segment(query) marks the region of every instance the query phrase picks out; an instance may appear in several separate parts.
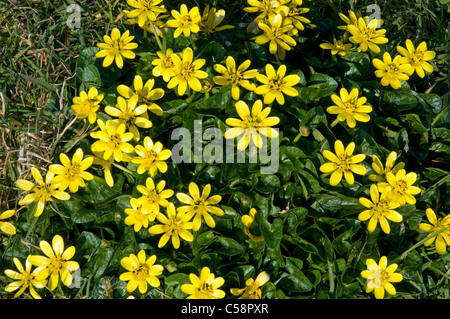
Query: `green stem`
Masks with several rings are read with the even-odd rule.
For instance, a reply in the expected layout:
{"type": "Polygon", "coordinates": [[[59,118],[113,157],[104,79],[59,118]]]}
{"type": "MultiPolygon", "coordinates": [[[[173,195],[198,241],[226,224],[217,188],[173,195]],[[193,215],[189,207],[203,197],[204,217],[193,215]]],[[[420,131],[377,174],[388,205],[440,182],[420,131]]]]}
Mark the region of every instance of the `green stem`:
{"type": "MultiPolygon", "coordinates": [[[[150,19],[148,20],[152,29],[154,35],[156,39],[156,41],[161,51],[165,52],[165,49],[164,51],[163,46],[156,31],[156,29],[152,21],[150,19]]],[[[164,35],[163,36],[164,38],[164,35]]]]}
{"type": "Polygon", "coordinates": [[[194,51],[198,50],[197,49],[197,47],[195,43],[195,40],[194,40],[192,35],[191,34],[188,38],[191,44],[194,51]]]}
{"type": "Polygon", "coordinates": [[[131,175],[135,175],[133,174],[135,173],[130,170],[116,163],[113,163],[113,165],[125,172],[131,175]]]}
{"type": "Polygon", "coordinates": [[[430,239],[436,236],[442,232],[448,230],[448,227],[444,227],[429,235],[425,238],[420,241],[410,248],[403,253],[399,256],[394,259],[393,262],[395,261],[399,261],[405,258],[409,252],[410,253],[413,250],[420,246],[430,239]]]}
{"type": "Polygon", "coordinates": [[[431,124],[432,128],[434,125],[440,118],[442,116],[450,110],[450,105],[446,105],[448,106],[444,108],[433,120],[431,124]]]}
{"type": "Polygon", "coordinates": [[[339,123],[339,119],[336,119],[331,123],[330,128],[336,127],[335,126],[339,123]]]}

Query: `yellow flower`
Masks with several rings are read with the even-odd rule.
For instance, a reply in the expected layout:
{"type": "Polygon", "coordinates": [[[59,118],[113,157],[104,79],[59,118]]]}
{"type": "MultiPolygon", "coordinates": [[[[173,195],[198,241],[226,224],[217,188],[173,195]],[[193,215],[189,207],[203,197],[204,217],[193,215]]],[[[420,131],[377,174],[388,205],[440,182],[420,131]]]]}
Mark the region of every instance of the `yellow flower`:
{"type": "Polygon", "coordinates": [[[53,179],[55,175],[53,172],[49,171],[46,174],[45,181],[40,173],[37,168],[31,166],[31,173],[37,184],[23,179],[19,179],[16,183],[17,187],[23,190],[28,191],[34,191],[19,200],[19,205],[26,205],[36,201],[37,202],[37,206],[34,212],[34,216],[37,217],[41,215],[44,210],[46,202],[50,201],[54,201],[54,198],[61,200],[70,200],[70,195],[63,191],[58,190],[59,185],[53,183],[53,179]]]}
{"type": "Polygon", "coordinates": [[[73,156],[71,161],[66,154],[62,153],[60,155],[60,161],[62,165],[58,164],[53,164],[48,167],[50,171],[57,175],[53,179],[53,183],[59,184],[59,188],[62,192],[68,188],[73,193],[77,192],[80,187],[85,187],[85,180],[88,181],[92,180],[95,177],[90,173],[85,171],[91,166],[93,162],[93,158],[87,157],[83,159],[84,154],[81,148],[78,148],[73,156]]]}
{"type": "Polygon", "coordinates": [[[358,201],[365,207],[370,209],[365,210],[358,215],[358,220],[363,221],[370,220],[368,224],[368,228],[369,232],[373,232],[379,222],[382,229],[386,234],[390,234],[390,228],[389,224],[387,220],[395,222],[401,222],[403,219],[402,215],[393,210],[401,206],[397,203],[389,200],[388,201],[387,196],[390,191],[390,187],[385,187],[381,195],[376,185],[372,184],[370,188],[370,194],[371,200],[361,197],[358,201]]]}
{"type": "Polygon", "coordinates": [[[388,42],[388,39],[384,36],[387,30],[383,29],[377,30],[377,20],[375,19],[369,22],[360,17],[357,22],[357,25],[348,25],[347,29],[352,35],[349,39],[351,43],[359,44],[361,51],[366,52],[369,48],[373,53],[378,53],[381,51],[377,44],[384,44],[388,42]]]}
{"type": "Polygon", "coordinates": [[[142,294],[146,293],[148,289],[148,284],[154,287],[160,287],[160,282],[157,276],[161,275],[164,269],[163,265],[155,264],[157,257],[156,255],[152,255],[147,260],[145,250],[140,250],[137,255],[131,254],[127,257],[122,258],[120,262],[123,267],[128,271],[121,274],[119,279],[123,281],[128,281],[126,288],[128,292],[132,292],[139,287],[139,292],[142,294]]]}
{"type": "Polygon", "coordinates": [[[186,299],[220,299],[225,297],[225,292],[219,289],[226,281],[221,277],[217,277],[212,273],[208,267],[203,267],[199,277],[192,273],[189,276],[191,284],[183,284],[181,287],[182,292],[189,295],[186,299]]]}
{"type": "Polygon", "coordinates": [[[404,168],[405,163],[401,162],[394,166],[395,162],[397,158],[397,153],[393,151],[387,157],[385,166],[384,167],[379,158],[375,155],[372,156],[373,160],[372,167],[376,174],[372,174],[368,176],[371,181],[377,182],[378,189],[382,192],[384,187],[388,186],[386,175],[389,172],[396,174],[399,170],[404,168]]]}
{"type": "Polygon", "coordinates": [[[126,129],[126,125],[122,123],[118,125],[118,124],[110,120],[107,121],[106,124],[101,120],[97,121],[100,131],[93,132],[90,134],[92,138],[99,139],[91,145],[92,152],[103,152],[103,159],[107,160],[112,157],[113,157],[115,161],[120,162],[123,160],[123,153],[131,153],[134,149],[132,145],[127,142],[133,139],[134,135],[130,132],[125,133],[126,129]]]}
{"type": "Polygon", "coordinates": [[[127,17],[132,18],[137,18],[139,26],[142,28],[148,20],[152,21],[156,21],[159,14],[167,11],[162,5],[158,5],[164,0],[127,0],[127,4],[136,9],[127,13],[127,17]]]}
{"type": "MultiPolygon", "coordinates": [[[[162,6],[158,7],[165,11],[161,12],[154,12],[156,18],[157,19],[153,20],[146,19],[143,25],[144,26],[140,26],[143,30],[145,30],[150,33],[154,34],[155,31],[157,35],[158,36],[162,38],[164,37],[163,29],[166,27],[164,19],[168,17],[168,15],[161,15],[161,13],[166,12],[165,8],[162,6]]],[[[132,18],[129,17],[131,11],[127,10],[122,10],[122,13],[130,19],[128,19],[123,22],[127,25],[132,25],[137,24],[139,25],[139,16],[132,18]]]]}
{"type": "Polygon", "coordinates": [[[199,59],[193,60],[193,50],[188,47],[183,51],[181,59],[177,54],[171,54],[171,59],[173,63],[173,68],[164,70],[162,74],[163,76],[172,77],[168,83],[167,88],[172,89],[178,86],[178,95],[184,95],[188,86],[194,91],[199,92],[202,90],[202,85],[199,79],[205,79],[208,77],[208,73],[199,69],[205,64],[206,60],[204,59],[199,59]]]}
{"type": "Polygon", "coordinates": [[[152,64],[154,67],[152,71],[152,74],[156,77],[162,76],[165,82],[168,82],[173,75],[174,75],[174,71],[172,71],[174,64],[171,57],[174,52],[171,48],[167,48],[166,52],[158,51],[155,53],[157,54],[159,58],[152,61],[152,64]],[[163,74],[169,74],[164,76],[163,74]]]}
{"type": "Polygon", "coordinates": [[[137,105],[141,105],[145,104],[149,111],[159,116],[163,116],[163,111],[160,106],[159,106],[151,101],[160,100],[165,94],[164,90],[159,88],[153,89],[155,81],[154,79],[150,79],[144,84],[142,78],[137,74],[134,79],[133,86],[134,90],[124,85],[120,85],[116,88],[120,95],[127,99],[131,99],[134,95],[138,96],[138,100],[137,105]]]}
{"type": "Polygon", "coordinates": [[[334,93],[331,97],[332,100],[336,105],[327,108],[327,112],[331,114],[338,114],[337,119],[340,121],[346,121],[348,126],[353,129],[356,125],[356,121],[364,122],[368,122],[370,119],[369,113],[372,111],[372,107],[364,104],[367,102],[367,98],[363,97],[358,98],[359,94],[359,90],[357,88],[353,88],[349,93],[345,88],[341,88],[340,93],[340,97],[334,93]]]}
{"type": "MultiPolygon", "coordinates": [[[[311,23],[311,21],[302,15],[310,11],[310,9],[309,8],[305,8],[299,7],[303,4],[303,0],[296,0],[298,1],[293,1],[289,2],[288,11],[283,11],[288,13],[285,14],[286,24],[293,24],[296,30],[304,31],[304,27],[303,23],[311,23]]],[[[296,33],[298,32],[293,32],[296,33]]]]}
{"type": "Polygon", "coordinates": [[[248,5],[250,5],[250,7],[246,7],[245,6],[244,11],[251,13],[260,13],[255,19],[255,20],[259,20],[263,19],[268,16],[275,13],[280,13],[281,10],[285,9],[285,6],[282,6],[279,1],[269,0],[263,0],[259,1],[255,0],[247,0],[248,5]]]}
{"type": "Polygon", "coordinates": [[[212,33],[234,28],[234,26],[230,25],[219,26],[223,20],[225,16],[225,10],[222,9],[218,10],[214,7],[210,9],[208,4],[203,13],[200,24],[200,31],[208,35],[212,33]]]}
{"type": "Polygon", "coordinates": [[[70,260],[74,255],[76,251],[75,246],[71,246],[64,250],[64,243],[63,238],[59,235],[55,235],[52,240],[52,247],[46,240],[40,241],[40,247],[42,251],[47,257],[39,255],[30,255],[29,258],[30,263],[38,267],[43,267],[43,269],[37,274],[36,279],[40,281],[49,277],[48,286],[49,290],[52,291],[57,287],[59,280],[66,286],[71,286],[73,278],[70,272],[77,270],[79,267],[79,263],[70,260]]]}
{"type": "Polygon", "coordinates": [[[277,15],[270,16],[266,23],[262,22],[262,21],[258,23],[258,27],[265,33],[254,38],[256,44],[263,45],[269,42],[269,52],[272,54],[278,54],[278,57],[284,61],[286,53],[284,52],[291,50],[291,46],[292,47],[296,46],[296,42],[289,34],[295,26],[292,24],[288,24],[285,18],[280,14],[275,14],[277,15]]]}
{"type": "Polygon", "coordinates": [[[257,87],[248,80],[254,78],[258,75],[258,70],[255,69],[251,70],[247,70],[251,64],[251,60],[247,60],[241,64],[237,69],[236,66],[236,62],[232,56],[228,56],[226,60],[226,67],[222,66],[224,65],[216,64],[214,66],[214,70],[221,74],[221,76],[214,76],[213,81],[218,85],[227,85],[232,84],[231,91],[233,100],[238,100],[240,96],[240,86],[249,91],[253,91],[257,87]]]}
{"type": "Polygon", "coordinates": [[[246,281],[246,287],[241,289],[237,288],[231,288],[230,291],[234,296],[241,296],[237,299],[261,299],[262,294],[261,289],[262,286],[269,281],[270,277],[265,271],[262,271],[257,277],[255,281],[252,277],[246,281]]]}
{"type": "Polygon", "coordinates": [[[199,33],[200,29],[199,25],[201,21],[201,16],[199,12],[199,8],[195,6],[190,11],[185,4],[182,4],[179,12],[175,10],[170,11],[174,19],[167,20],[167,26],[172,28],[176,28],[174,34],[174,38],[177,38],[182,32],[185,37],[189,37],[193,33],[199,33]]]}
{"type": "MultiPolygon", "coordinates": [[[[8,210],[1,213],[0,214],[0,230],[10,235],[12,235],[16,234],[16,230],[15,226],[11,223],[5,221],[1,221],[11,217],[15,214],[15,210],[8,210]]],[[[1,203],[1,198],[0,200],[0,205],[1,203]]]]}
{"type": "Polygon", "coordinates": [[[135,54],[132,50],[138,47],[138,43],[131,42],[134,38],[134,36],[129,36],[130,32],[127,30],[121,35],[120,31],[115,27],[111,32],[111,36],[107,35],[103,36],[104,43],[98,43],[97,46],[103,49],[94,55],[98,58],[104,58],[103,63],[103,67],[108,67],[115,61],[118,68],[122,69],[124,64],[123,57],[129,59],[135,59],[135,54]]]}
{"type": "Polygon", "coordinates": [[[255,208],[251,208],[248,215],[243,215],[241,218],[241,220],[244,225],[245,226],[244,231],[248,237],[254,241],[264,241],[264,238],[261,236],[255,236],[251,234],[250,229],[254,220],[255,216],[257,212],[255,208]]]}
{"type": "Polygon", "coordinates": [[[137,186],[137,190],[143,195],[139,199],[141,200],[147,211],[152,213],[152,220],[154,220],[153,213],[160,213],[160,206],[167,207],[170,203],[166,200],[174,195],[174,191],[170,189],[164,189],[166,185],[166,181],[162,180],[156,186],[152,178],[148,177],[146,180],[146,186],[140,185],[137,186]]]}
{"type": "Polygon", "coordinates": [[[433,71],[433,66],[427,62],[435,58],[436,54],[434,51],[427,51],[427,46],[425,42],[421,42],[415,49],[413,44],[411,40],[407,39],[405,45],[406,43],[406,49],[401,46],[397,46],[397,51],[404,57],[401,62],[405,63],[410,65],[410,69],[406,71],[408,75],[412,75],[415,71],[419,77],[423,78],[425,75],[425,71],[432,73],[433,71]]]}
{"type": "Polygon", "coordinates": [[[254,92],[259,95],[264,95],[264,104],[270,104],[276,99],[280,105],[284,105],[285,101],[284,94],[294,97],[298,95],[298,91],[293,87],[300,82],[300,77],[294,74],[285,76],[287,69],[285,65],[282,65],[275,71],[274,67],[270,64],[266,64],[265,71],[266,75],[262,74],[258,74],[256,79],[263,84],[257,87],[254,92]]]}
{"type": "Polygon", "coordinates": [[[342,41],[338,40],[339,41],[334,41],[334,43],[333,44],[329,42],[321,43],[320,46],[323,49],[327,49],[331,50],[331,54],[334,55],[338,54],[342,56],[345,56],[347,52],[351,51],[353,48],[352,49],[352,44],[344,44],[342,41]]]}
{"type": "Polygon", "coordinates": [[[405,169],[400,169],[395,175],[391,172],[386,172],[386,178],[388,183],[392,190],[388,193],[388,200],[398,202],[402,207],[406,203],[413,205],[417,202],[413,195],[418,195],[421,191],[420,187],[412,186],[415,182],[417,178],[417,174],[413,172],[406,174],[405,169]]]}
{"type": "Polygon", "coordinates": [[[137,232],[143,227],[147,229],[149,225],[149,221],[154,221],[156,216],[156,212],[151,211],[148,205],[145,205],[142,199],[131,198],[130,201],[131,208],[127,208],[123,211],[128,215],[124,220],[125,224],[130,226],[134,224],[134,231],[137,232]]]}
{"type": "Polygon", "coordinates": [[[181,213],[180,217],[186,214],[189,221],[195,214],[193,221],[193,230],[198,231],[201,225],[202,215],[208,227],[215,228],[215,221],[209,213],[219,216],[224,215],[224,211],[218,207],[214,206],[220,202],[222,198],[220,195],[214,195],[208,198],[211,190],[211,185],[207,184],[203,189],[201,196],[199,188],[196,183],[192,182],[189,185],[189,192],[190,196],[184,193],[177,193],[176,196],[179,201],[188,205],[177,208],[178,213],[181,213]]]}
{"type": "Polygon", "coordinates": [[[425,246],[429,246],[436,240],[435,244],[436,252],[441,255],[447,252],[446,245],[450,246],[450,214],[441,219],[438,220],[436,215],[431,208],[427,208],[426,213],[428,220],[431,224],[425,223],[420,223],[419,230],[427,232],[431,234],[440,230],[446,227],[446,230],[442,232],[428,240],[424,244],[425,246]]]}
{"type": "Polygon", "coordinates": [[[353,11],[349,11],[349,15],[348,17],[345,15],[341,13],[338,13],[339,17],[347,24],[344,26],[338,26],[337,28],[339,29],[348,31],[348,26],[351,25],[358,27],[358,18],[354,12],[353,11]]]}
{"type": "Polygon", "coordinates": [[[193,228],[193,223],[189,222],[190,216],[177,212],[173,203],[169,203],[167,207],[167,216],[159,212],[156,217],[161,224],[154,225],[149,228],[149,233],[155,235],[164,233],[161,237],[158,244],[158,248],[162,248],[170,239],[174,248],[177,249],[180,247],[180,237],[185,240],[189,242],[193,241],[194,237],[188,230],[193,228]]]}
{"type": "Polygon", "coordinates": [[[324,173],[329,173],[333,172],[330,178],[330,185],[335,186],[341,181],[343,174],[345,179],[350,185],[354,185],[354,178],[353,173],[360,175],[366,175],[366,169],[362,165],[356,164],[363,161],[367,157],[363,154],[360,154],[352,156],[353,152],[355,148],[355,144],[356,143],[352,142],[344,149],[343,143],[339,140],[337,140],[334,145],[336,155],[327,150],[323,150],[323,156],[331,162],[325,163],[320,167],[320,171],[324,173]]]}
{"type": "Polygon", "coordinates": [[[113,107],[109,106],[105,107],[105,112],[111,116],[119,118],[111,121],[118,124],[124,124],[127,129],[133,134],[133,139],[138,142],[140,138],[140,133],[138,127],[143,128],[148,128],[152,127],[152,122],[148,118],[147,110],[148,108],[146,104],[138,104],[139,100],[139,95],[132,95],[129,100],[127,100],[120,96],[117,99],[117,107],[113,107]]]}
{"type": "Polygon", "coordinates": [[[135,151],[138,156],[134,157],[131,161],[135,164],[139,164],[139,167],[137,169],[138,174],[142,174],[148,170],[151,176],[155,176],[159,170],[162,174],[163,173],[167,172],[168,166],[165,161],[170,158],[171,154],[171,150],[163,150],[163,146],[161,142],[154,143],[150,137],[146,136],[143,142],[143,146],[138,144],[135,148],[135,151]]]}
{"type": "Polygon", "coordinates": [[[372,259],[367,259],[366,262],[367,269],[361,272],[361,276],[365,279],[367,279],[366,288],[366,293],[374,292],[376,299],[383,299],[386,290],[390,295],[396,295],[396,288],[390,283],[395,283],[403,281],[403,276],[399,273],[395,273],[398,267],[396,263],[387,266],[387,259],[384,255],[380,259],[378,264],[372,259]]]}
{"type": "Polygon", "coordinates": [[[25,263],[25,269],[18,258],[14,257],[13,260],[18,272],[10,269],[5,270],[5,273],[7,276],[15,281],[7,285],[4,289],[8,292],[12,292],[18,289],[20,290],[14,295],[14,299],[18,297],[28,288],[32,297],[35,299],[42,299],[39,295],[34,288],[44,288],[47,283],[47,280],[37,280],[36,277],[39,272],[45,268],[39,267],[31,271],[32,265],[29,261],[28,257],[25,263]]]}
{"type": "Polygon", "coordinates": [[[100,106],[100,102],[103,100],[104,96],[103,94],[98,94],[98,90],[94,87],[91,87],[87,94],[85,91],[81,91],[79,96],[73,98],[73,104],[71,108],[73,112],[77,117],[81,119],[88,118],[88,120],[92,125],[96,120],[97,116],[96,113],[100,106]]]}
{"type": "Polygon", "coordinates": [[[260,149],[263,145],[263,140],[260,134],[268,137],[275,138],[278,136],[278,131],[270,127],[279,123],[280,119],[277,117],[268,117],[271,110],[271,108],[267,107],[263,110],[263,104],[261,100],[257,100],[253,105],[251,113],[247,105],[244,101],[238,101],[236,104],[236,111],[241,119],[231,118],[226,119],[225,123],[230,126],[235,126],[232,128],[227,130],[223,136],[227,139],[232,139],[241,136],[237,146],[238,150],[244,150],[248,147],[250,140],[260,149]]]}
{"type": "Polygon", "coordinates": [[[381,79],[381,85],[386,86],[391,85],[392,88],[397,89],[401,88],[401,84],[400,80],[407,81],[409,77],[407,73],[411,66],[408,64],[402,63],[404,60],[399,56],[395,56],[393,60],[388,52],[383,53],[383,62],[379,59],[373,59],[372,62],[376,69],[375,75],[381,79]]]}

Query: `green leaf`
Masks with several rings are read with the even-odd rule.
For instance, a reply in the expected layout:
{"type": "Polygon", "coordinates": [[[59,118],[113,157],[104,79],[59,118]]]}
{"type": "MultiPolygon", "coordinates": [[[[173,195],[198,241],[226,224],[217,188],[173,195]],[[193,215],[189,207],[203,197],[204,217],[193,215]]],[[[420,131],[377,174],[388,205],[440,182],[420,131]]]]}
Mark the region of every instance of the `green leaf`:
{"type": "Polygon", "coordinates": [[[252,185],[258,190],[264,193],[271,193],[276,191],[281,185],[281,183],[279,179],[276,175],[268,174],[260,174],[258,173],[252,176],[252,185]]]}
{"type": "Polygon", "coordinates": [[[305,275],[300,270],[297,266],[297,264],[291,263],[293,262],[287,258],[286,263],[286,270],[288,270],[289,274],[283,274],[278,284],[281,288],[287,291],[296,292],[307,292],[313,289],[313,285],[305,275]]]}
{"type": "Polygon", "coordinates": [[[216,241],[222,245],[222,247],[216,250],[217,252],[230,256],[237,255],[242,253],[245,251],[244,247],[235,240],[231,238],[225,237],[218,237],[216,241]]]}

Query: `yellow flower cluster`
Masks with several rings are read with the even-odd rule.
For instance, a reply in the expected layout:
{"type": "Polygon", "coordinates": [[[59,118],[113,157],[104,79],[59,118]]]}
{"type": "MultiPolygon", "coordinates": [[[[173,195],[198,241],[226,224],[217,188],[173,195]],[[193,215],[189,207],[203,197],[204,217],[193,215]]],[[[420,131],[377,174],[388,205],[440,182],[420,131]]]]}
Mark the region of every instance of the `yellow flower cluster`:
{"type": "Polygon", "coordinates": [[[253,25],[248,26],[250,31],[258,34],[261,30],[262,33],[254,38],[256,44],[263,45],[269,43],[269,52],[277,56],[280,60],[284,60],[286,56],[286,51],[289,51],[298,44],[294,38],[299,32],[305,30],[304,23],[312,22],[303,15],[311,10],[303,7],[303,0],[281,0],[277,1],[271,0],[247,0],[248,6],[243,10],[250,13],[257,13],[258,15],[254,20],[253,25]]]}
{"type": "Polygon", "coordinates": [[[46,240],[40,241],[39,247],[45,256],[39,255],[29,255],[25,261],[25,269],[19,259],[14,256],[13,261],[18,271],[7,269],[4,273],[14,281],[6,286],[5,289],[8,292],[13,292],[17,290],[14,296],[15,299],[28,289],[31,295],[34,299],[41,299],[41,296],[36,292],[35,288],[43,288],[47,286],[50,291],[54,291],[60,281],[66,286],[71,286],[73,281],[73,277],[71,273],[79,269],[79,264],[75,261],[71,260],[75,254],[76,250],[73,245],[64,250],[64,239],[59,235],[54,235],[51,246],[46,240]],[[33,266],[37,267],[32,271],[33,266]]]}

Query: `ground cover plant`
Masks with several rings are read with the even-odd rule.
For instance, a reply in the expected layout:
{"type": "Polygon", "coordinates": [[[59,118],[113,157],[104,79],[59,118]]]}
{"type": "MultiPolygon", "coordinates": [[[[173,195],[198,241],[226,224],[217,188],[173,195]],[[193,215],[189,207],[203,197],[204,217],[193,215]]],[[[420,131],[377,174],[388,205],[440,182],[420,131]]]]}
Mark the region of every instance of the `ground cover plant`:
{"type": "Polygon", "coordinates": [[[448,1],[352,1],[252,0],[244,1],[88,0],[76,2],[11,0],[3,4],[0,14],[0,103],[1,107],[0,198],[0,296],[4,298],[132,298],[177,299],[192,298],[343,299],[393,298],[449,299],[450,246],[450,120],[448,66],[448,1]]]}

